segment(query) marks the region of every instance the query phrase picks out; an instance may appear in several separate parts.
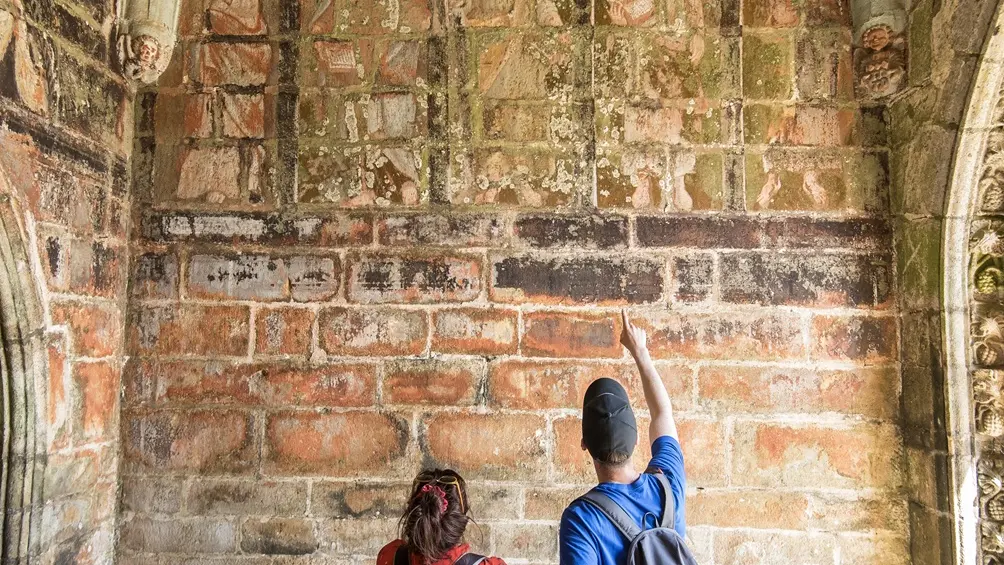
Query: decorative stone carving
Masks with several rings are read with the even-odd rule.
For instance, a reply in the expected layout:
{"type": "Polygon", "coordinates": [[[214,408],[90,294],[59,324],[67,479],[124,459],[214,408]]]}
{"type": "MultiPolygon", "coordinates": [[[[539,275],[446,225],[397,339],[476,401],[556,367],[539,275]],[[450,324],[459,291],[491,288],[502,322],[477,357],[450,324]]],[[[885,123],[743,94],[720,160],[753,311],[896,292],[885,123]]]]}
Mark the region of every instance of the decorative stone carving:
{"type": "Polygon", "coordinates": [[[854,62],[856,81],[855,91],[859,97],[867,99],[878,99],[901,91],[906,82],[906,45],[902,34],[895,32],[889,24],[877,23],[864,30],[861,36],[861,45],[854,50],[854,62]]]}
{"type": "Polygon", "coordinates": [[[996,565],[1004,561],[1004,460],[996,457],[985,457],[979,461],[977,482],[979,490],[980,513],[983,519],[981,526],[981,549],[983,554],[982,564],[987,565],[996,565]]]}
{"type": "Polygon", "coordinates": [[[128,78],[147,84],[155,82],[167,67],[171,60],[176,40],[177,25],[181,0],[126,0],[122,3],[118,33],[117,52],[122,71],[128,78]]]}
{"type": "MultiPolygon", "coordinates": [[[[1002,376],[999,371],[983,369],[973,371],[972,380],[975,413],[978,433],[994,437],[999,437],[1004,434],[1004,402],[1002,402],[1002,376]]],[[[1004,505],[1001,510],[1003,521],[1004,519],[1004,505]]]]}

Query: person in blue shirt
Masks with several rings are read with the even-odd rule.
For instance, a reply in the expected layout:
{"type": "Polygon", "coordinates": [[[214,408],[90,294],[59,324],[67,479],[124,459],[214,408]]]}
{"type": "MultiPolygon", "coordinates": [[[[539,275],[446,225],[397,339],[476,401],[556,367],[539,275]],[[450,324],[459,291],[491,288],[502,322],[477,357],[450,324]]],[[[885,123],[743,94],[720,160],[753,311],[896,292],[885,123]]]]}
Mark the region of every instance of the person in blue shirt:
{"type": "MultiPolygon", "coordinates": [[[[657,479],[652,473],[660,472],[666,476],[671,486],[675,515],[674,530],[685,537],[685,485],[684,462],[669,395],[649,355],[645,331],[633,325],[628,318],[626,312],[622,312],[623,329],[620,341],[632,355],[641,374],[645,399],[651,416],[649,436],[652,441],[652,458],[646,473],[639,473],[633,464],[632,455],[638,441],[636,422],[627,393],[618,382],[607,378],[598,379],[590,384],[584,396],[582,418],[582,449],[589,451],[599,484],[593,489],[607,494],[644,529],[659,526],[665,502],[657,479]]],[[[630,541],[595,507],[583,500],[575,500],[563,513],[559,529],[560,565],[624,565],[630,541]]]]}

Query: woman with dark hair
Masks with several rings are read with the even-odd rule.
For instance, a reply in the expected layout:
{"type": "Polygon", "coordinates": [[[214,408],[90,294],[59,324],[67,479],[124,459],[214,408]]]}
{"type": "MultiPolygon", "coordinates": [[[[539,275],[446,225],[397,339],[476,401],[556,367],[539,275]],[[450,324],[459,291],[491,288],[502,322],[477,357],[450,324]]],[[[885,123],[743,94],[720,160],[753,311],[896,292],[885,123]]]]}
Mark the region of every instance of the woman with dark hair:
{"type": "Polygon", "coordinates": [[[386,545],[378,554],[377,565],[506,565],[500,558],[482,556],[468,552],[469,544],[462,543],[465,530],[469,520],[468,514],[470,510],[465,483],[462,477],[454,471],[436,469],[420,473],[415,480],[403,515],[399,524],[401,538],[386,545]]]}

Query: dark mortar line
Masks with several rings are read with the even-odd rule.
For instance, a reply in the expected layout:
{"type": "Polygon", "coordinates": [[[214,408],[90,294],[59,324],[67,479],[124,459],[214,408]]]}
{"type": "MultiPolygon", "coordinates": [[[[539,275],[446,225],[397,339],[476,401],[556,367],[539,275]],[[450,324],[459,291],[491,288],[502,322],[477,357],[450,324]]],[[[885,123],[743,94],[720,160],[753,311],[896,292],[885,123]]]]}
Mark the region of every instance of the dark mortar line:
{"type": "Polygon", "coordinates": [[[7,100],[0,99],[0,124],[5,125],[11,131],[28,136],[41,147],[77,162],[83,162],[99,174],[107,174],[109,170],[109,151],[100,148],[100,144],[90,139],[82,140],[78,138],[80,134],[57,125],[51,124],[40,118],[30,114],[7,100]]]}

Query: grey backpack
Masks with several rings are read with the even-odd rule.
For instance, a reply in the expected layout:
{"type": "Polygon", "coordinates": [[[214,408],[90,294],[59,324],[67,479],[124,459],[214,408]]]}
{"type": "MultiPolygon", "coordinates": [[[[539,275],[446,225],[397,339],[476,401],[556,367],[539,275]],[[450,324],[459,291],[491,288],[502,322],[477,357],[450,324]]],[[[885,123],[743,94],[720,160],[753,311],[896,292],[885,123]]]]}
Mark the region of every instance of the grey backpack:
{"type": "Polygon", "coordinates": [[[696,561],[685,544],[683,539],[674,528],[675,519],[674,496],[667,478],[660,472],[652,473],[656,477],[664,495],[665,503],[662,518],[658,527],[642,530],[627,513],[606,494],[596,491],[591,491],[579,498],[600,510],[630,542],[625,565],[697,565],[696,561]]]}

